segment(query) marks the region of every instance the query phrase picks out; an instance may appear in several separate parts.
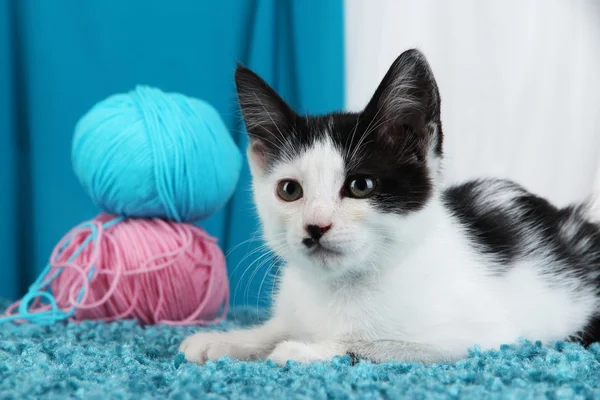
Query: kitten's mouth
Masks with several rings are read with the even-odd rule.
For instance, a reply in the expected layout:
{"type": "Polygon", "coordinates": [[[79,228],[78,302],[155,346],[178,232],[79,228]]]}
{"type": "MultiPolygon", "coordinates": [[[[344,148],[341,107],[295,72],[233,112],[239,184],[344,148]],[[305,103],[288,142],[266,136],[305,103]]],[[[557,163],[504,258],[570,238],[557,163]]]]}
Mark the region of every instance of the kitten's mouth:
{"type": "Polygon", "coordinates": [[[323,257],[331,257],[338,256],[342,255],[342,253],[336,250],[331,249],[324,246],[319,243],[317,243],[309,250],[309,254],[314,256],[323,257]]]}

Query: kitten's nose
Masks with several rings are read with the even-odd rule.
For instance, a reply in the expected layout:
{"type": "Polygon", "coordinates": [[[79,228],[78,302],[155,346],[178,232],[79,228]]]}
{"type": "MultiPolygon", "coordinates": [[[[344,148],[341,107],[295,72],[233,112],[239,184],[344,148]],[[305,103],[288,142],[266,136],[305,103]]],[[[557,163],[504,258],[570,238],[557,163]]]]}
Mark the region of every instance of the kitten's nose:
{"type": "Polygon", "coordinates": [[[322,226],[318,225],[307,225],[305,228],[311,238],[317,241],[329,230],[330,230],[332,225],[330,224],[322,226]]]}
{"type": "Polygon", "coordinates": [[[331,224],[322,226],[316,225],[309,225],[305,226],[305,229],[311,237],[304,238],[302,242],[306,247],[310,248],[317,244],[319,240],[327,231],[331,229],[331,224]]]}

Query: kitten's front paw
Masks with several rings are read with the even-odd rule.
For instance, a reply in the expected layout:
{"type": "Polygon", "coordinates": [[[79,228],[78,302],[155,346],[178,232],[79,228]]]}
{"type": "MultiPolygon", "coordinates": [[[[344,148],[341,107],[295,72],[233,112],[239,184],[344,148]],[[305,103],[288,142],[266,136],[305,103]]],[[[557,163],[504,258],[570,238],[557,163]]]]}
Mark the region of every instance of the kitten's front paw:
{"type": "Polygon", "coordinates": [[[275,348],[268,358],[276,363],[280,365],[285,365],[288,360],[293,360],[300,363],[308,363],[316,361],[329,360],[338,355],[343,355],[344,353],[342,348],[337,343],[308,343],[296,341],[284,341],[276,346],[275,348]]]}
{"type": "Polygon", "coordinates": [[[258,356],[256,353],[257,349],[242,338],[237,335],[233,332],[200,332],[186,338],[179,347],[179,351],[183,353],[187,361],[201,364],[209,360],[216,360],[223,356],[227,356],[233,359],[246,360],[254,359],[258,356]]]}

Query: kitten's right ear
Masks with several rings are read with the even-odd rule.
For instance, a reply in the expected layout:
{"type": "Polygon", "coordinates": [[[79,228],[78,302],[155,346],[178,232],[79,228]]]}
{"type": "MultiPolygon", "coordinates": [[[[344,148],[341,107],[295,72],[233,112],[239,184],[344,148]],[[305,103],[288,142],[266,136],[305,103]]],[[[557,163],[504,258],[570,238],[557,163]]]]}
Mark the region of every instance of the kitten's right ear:
{"type": "Polygon", "coordinates": [[[268,156],[281,150],[282,145],[287,142],[285,136],[289,131],[295,117],[295,113],[275,91],[266,82],[250,69],[238,64],[235,73],[235,80],[240,106],[250,140],[250,153],[254,156],[249,160],[263,168],[268,156]]]}
{"type": "Polygon", "coordinates": [[[408,149],[412,149],[418,158],[424,159],[431,155],[436,158],[441,158],[442,154],[443,137],[441,121],[441,105],[439,92],[434,75],[424,54],[414,48],[404,52],[395,60],[384,77],[371,100],[365,109],[365,114],[370,115],[381,139],[386,143],[394,145],[403,153],[408,149]]]}

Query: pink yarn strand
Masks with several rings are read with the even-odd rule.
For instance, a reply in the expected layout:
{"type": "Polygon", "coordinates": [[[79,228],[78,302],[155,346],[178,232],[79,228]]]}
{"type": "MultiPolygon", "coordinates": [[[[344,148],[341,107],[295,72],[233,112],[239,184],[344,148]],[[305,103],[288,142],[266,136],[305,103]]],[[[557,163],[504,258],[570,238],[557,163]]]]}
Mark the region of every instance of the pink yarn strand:
{"type": "MultiPolygon", "coordinates": [[[[200,228],[190,224],[172,222],[156,219],[128,219],[104,229],[102,225],[116,217],[105,214],[101,214],[93,220],[73,228],[56,246],[50,258],[50,269],[42,281],[50,289],[59,309],[65,312],[76,309],[70,320],[92,319],[107,321],[136,318],[141,324],[153,324],[160,323],[176,325],[211,324],[223,320],[228,310],[229,287],[224,256],[216,241],[200,228]],[[94,230],[97,237],[81,248],[94,230]],[[68,261],[77,251],[81,251],[73,260],[68,261]],[[48,282],[57,271],[61,271],[52,281],[48,282]]],[[[50,311],[52,306],[42,303],[39,297],[32,301],[28,309],[32,314],[50,311]]],[[[6,315],[13,315],[20,303],[16,302],[7,309],[6,315]]]]}

